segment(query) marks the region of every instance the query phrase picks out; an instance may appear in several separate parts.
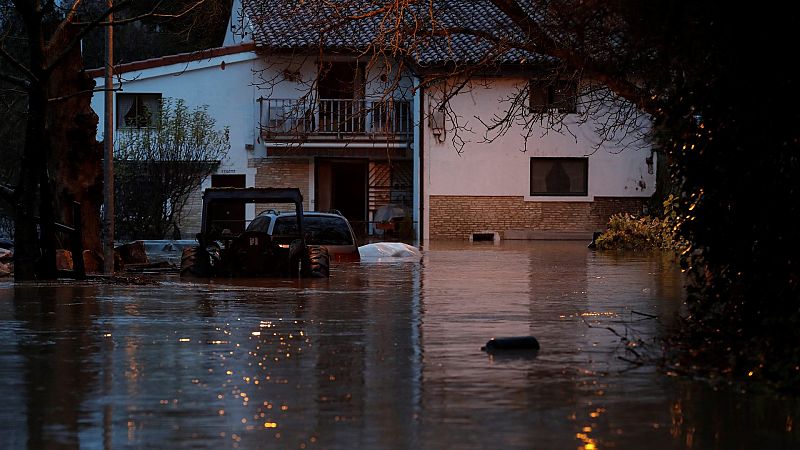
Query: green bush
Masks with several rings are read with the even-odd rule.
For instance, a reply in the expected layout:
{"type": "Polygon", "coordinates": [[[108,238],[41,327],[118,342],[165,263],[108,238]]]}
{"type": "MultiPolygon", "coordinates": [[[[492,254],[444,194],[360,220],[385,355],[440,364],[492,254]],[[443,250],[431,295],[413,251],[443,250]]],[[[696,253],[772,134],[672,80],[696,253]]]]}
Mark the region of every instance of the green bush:
{"type": "Polygon", "coordinates": [[[659,219],[646,216],[640,217],[624,213],[619,213],[610,217],[607,230],[597,238],[596,243],[598,249],[619,249],[638,250],[660,248],[665,247],[665,228],[659,219]]]}
{"type": "Polygon", "coordinates": [[[648,250],[653,249],[670,250],[681,254],[687,247],[686,242],[676,236],[678,218],[674,211],[675,198],[671,195],[664,203],[665,213],[663,218],[648,216],[638,216],[626,213],[618,213],[610,217],[607,230],[596,239],[596,245],[598,249],[648,250]]]}

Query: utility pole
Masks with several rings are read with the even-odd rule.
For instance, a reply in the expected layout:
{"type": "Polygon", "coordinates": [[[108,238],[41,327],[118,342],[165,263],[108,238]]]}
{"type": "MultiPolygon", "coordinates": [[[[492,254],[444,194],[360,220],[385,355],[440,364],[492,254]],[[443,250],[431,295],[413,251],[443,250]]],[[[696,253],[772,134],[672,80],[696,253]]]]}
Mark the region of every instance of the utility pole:
{"type": "MultiPolygon", "coordinates": [[[[114,187],[113,154],[113,125],[114,121],[113,96],[113,12],[108,15],[108,24],[106,28],[105,42],[104,119],[104,213],[103,221],[104,237],[103,247],[104,255],[104,274],[113,276],[114,270],[114,187]]],[[[106,0],[107,8],[111,9],[113,5],[113,0],[106,0]]]]}

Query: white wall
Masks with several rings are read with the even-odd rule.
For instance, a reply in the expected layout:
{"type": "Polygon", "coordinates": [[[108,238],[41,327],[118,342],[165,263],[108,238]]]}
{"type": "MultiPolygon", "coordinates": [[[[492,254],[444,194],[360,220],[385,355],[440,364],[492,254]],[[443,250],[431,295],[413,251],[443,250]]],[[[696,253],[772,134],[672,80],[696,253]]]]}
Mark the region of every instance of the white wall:
{"type": "MultiPolygon", "coordinates": [[[[274,57],[268,63],[253,52],[244,52],[197,61],[150,68],[121,74],[121,81],[115,78],[115,87],[122,93],[160,93],[164,97],[183,98],[189,108],[206,105],[218,128],[229,127],[231,147],[227,156],[216,173],[229,173],[246,174],[247,186],[254,186],[256,169],[248,167],[248,159],[266,157],[266,149],[256,136],[260,110],[257,98],[291,99],[298,98],[307,93],[317,72],[316,55],[305,57],[297,55],[289,59],[274,57]],[[286,80],[284,74],[286,67],[300,74],[300,82],[286,80]]],[[[382,94],[385,84],[379,81],[384,65],[375,65],[366,76],[367,84],[366,90],[367,98],[382,94]]],[[[100,91],[92,98],[92,107],[103,122],[104,95],[100,91]]],[[[401,79],[401,94],[411,100],[411,77],[401,79]]],[[[252,218],[255,214],[254,205],[247,205],[247,217],[252,218]]],[[[103,123],[98,126],[98,139],[102,141],[103,123]]],[[[313,166],[308,176],[313,193],[313,166]]],[[[201,189],[211,186],[208,178],[201,189]]],[[[102,78],[96,78],[99,87],[103,84],[102,78]]]]}
{"type": "MultiPolygon", "coordinates": [[[[486,127],[476,117],[488,123],[495,114],[502,114],[504,107],[500,100],[516,92],[516,82],[512,80],[494,80],[491,86],[478,86],[452,99],[449,104],[458,115],[460,124],[467,129],[458,131],[458,138],[466,142],[460,155],[453,141],[454,130],[447,129],[444,142],[438,142],[426,120],[424,127],[425,172],[424,177],[426,195],[459,195],[524,196],[526,200],[547,201],[590,201],[596,196],[631,197],[645,197],[653,194],[655,186],[655,174],[650,174],[645,159],[650,156],[649,148],[629,148],[624,150],[607,144],[595,151],[593,145],[599,141],[590,125],[572,126],[573,135],[535,129],[525,146],[522,126],[514,126],[491,142],[485,142],[486,127]],[[589,178],[588,197],[530,197],[530,158],[536,156],[589,156],[589,178]]],[[[447,127],[452,128],[452,123],[448,118],[447,127]]],[[[425,103],[432,104],[429,95],[425,103]]]]}
{"type": "Polygon", "coordinates": [[[248,42],[252,41],[252,34],[251,25],[247,19],[243,14],[241,0],[232,0],[231,14],[228,21],[228,26],[226,30],[226,34],[223,42],[223,46],[230,46],[244,42],[248,42]]]}
{"type": "MultiPolygon", "coordinates": [[[[257,99],[261,97],[279,99],[299,98],[307,92],[317,71],[316,57],[296,56],[292,61],[275,58],[268,64],[253,52],[244,52],[205,60],[153,68],[122,74],[122,84],[115,78],[115,88],[121,88],[120,93],[161,93],[163,97],[184,98],[188,107],[208,105],[209,113],[216,119],[218,128],[230,127],[230,152],[220,168],[219,173],[248,173],[248,186],[254,185],[255,170],[247,168],[247,158],[265,157],[264,146],[259,144],[256,134],[260,111],[257,99]],[[286,66],[300,74],[301,82],[287,81],[282,72],[286,66]]],[[[367,76],[367,97],[373,97],[382,93],[383,85],[378,80],[382,67],[376,65],[367,76]]],[[[93,98],[92,107],[103,122],[103,94],[98,92],[93,98]]],[[[402,78],[402,95],[411,100],[411,77],[402,78]]],[[[98,139],[102,139],[103,123],[98,126],[98,139]]],[[[102,86],[102,77],[95,80],[102,86]]]]}
{"type": "MultiPolygon", "coordinates": [[[[222,161],[219,173],[244,173],[248,175],[248,182],[251,186],[254,179],[254,171],[247,168],[248,152],[245,145],[253,143],[255,130],[254,128],[256,111],[253,94],[254,89],[250,84],[252,69],[257,60],[254,52],[245,52],[205,60],[147,69],[137,72],[122,73],[122,84],[115,78],[115,88],[121,89],[115,93],[161,93],[163,98],[169,97],[186,100],[186,106],[191,109],[198,106],[208,105],[209,114],[215,118],[217,128],[229,127],[231,148],[226,159],[222,161]]],[[[92,100],[92,107],[101,119],[98,140],[103,140],[102,134],[104,118],[103,93],[96,93],[92,100]]],[[[102,79],[96,81],[101,84],[102,79]]]]}
{"type": "MultiPolygon", "coordinates": [[[[591,201],[596,197],[650,197],[655,189],[656,173],[649,173],[645,159],[651,156],[650,147],[639,148],[635,145],[624,150],[607,143],[595,151],[593,146],[600,141],[594,132],[591,124],[574,125],[570,128],[573,134],[552,131],[546,132],[544,128],[533,131],[528,140],[526,150],[523,126],[513,126],[490,142],[485,141],[487,128],[478,118],[489,124],[493,116],[502,114],[508,106],[501,101],[514,95],[526,80],[495,79],[473,84],[471,88],[450,100],[450,106],[457,115],[460,127],[457,139],[465,141],[460,155],[456,150],[452,120],[447,119],[445,141],[439,142],[426,119],[423,125],[424,143],[424,165],[422,179],[425,205],[424,230],[428,230],[428,198],[433,195],[510,196],[521,196],[527,201],[591,201]],[[588,195],[575,197],[530,196],[530,158],[537,156],[589,157],[588,195]]],[[[435,101],[436,91],[430,91],[425,100],[428,111],[435,101]]]]}
{"type": "MultiPolygon", "coordinates": [[[[231,146],[225,158],[216,173],[245,174],[248,186],[253,186],[255,181],[255,169],[247,168],[247,162],[255,137],[255,127],[258,110],[254,100],[254,89],[252,85],[253,70],[259,63],[259,59],[254,52],[244,52],[202,60],[151,68],[122,74],[114,80],[117,93],[161,93],[163,98],[169,97],[183,99],[189,109],[207,104],[210,115],[215,119],[218,130],[229,126],[231,146]]],[[[98,140],[103,140],[104,120],[104,101],[102,92],[96,92],[92,100],[92,107],[101,119],[98,128],[98,140]]],[[[248,205],[248,218],[254,215],[254,205],[248,205]]],[[[210,187],[210,178],[205,180],[200,190],[210,187]]],[[[102,86],[103,78],[97,78],[97,85],[102,86]]],[[[111,118],[116,122],[116,112],[111,118]]]]}

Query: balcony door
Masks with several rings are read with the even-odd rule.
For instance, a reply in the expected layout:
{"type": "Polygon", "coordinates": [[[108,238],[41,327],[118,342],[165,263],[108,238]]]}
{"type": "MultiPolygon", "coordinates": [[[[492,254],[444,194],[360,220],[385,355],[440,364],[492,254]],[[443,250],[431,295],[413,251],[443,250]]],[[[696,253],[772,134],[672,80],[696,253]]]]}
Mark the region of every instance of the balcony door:
{"type": "Polygon", "coordinates": [[[321,62],[319,66],[319,78],[318,83],[320,131],[324,133],[335,133],[340,134],[364,132],[364,107],[363,103],[365,94],[365,63],[351,62],[321,62]]]}

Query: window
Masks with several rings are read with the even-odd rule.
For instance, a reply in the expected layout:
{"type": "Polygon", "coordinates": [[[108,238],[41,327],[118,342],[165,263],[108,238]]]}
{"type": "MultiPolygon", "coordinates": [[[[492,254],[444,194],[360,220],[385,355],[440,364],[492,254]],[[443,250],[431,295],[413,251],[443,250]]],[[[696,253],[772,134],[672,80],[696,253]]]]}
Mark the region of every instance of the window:
{"type": "Polygon", "coordinates": [[[588,158],[582,157],[570,157],[566,158],[554,157],[531,157],[530,162],[530,196],[588,196],[588,158]]]}
{"type": "Polygon", "coordinates": [[[246,231],[268,232],[269,226],[271,222],[271,216],[261,215],[254,218],[247,227],[246,231]]]}
{"type": "MultiPolygon", "coordinates": [[[[308,235],[306,241],[309,245],[353,245],[354,241],[348,223],[344,218],[340,217],[305,215],[303,218],[303,225],[304,233],[308,235]]],[[[274,236],[297,235],[297,223],[296,216],[291,215],[289,216],[281,216],[276,219],[273,231],[274,236]]]]}
{"type": "Polygon", "coordinates": [[[161,94],[117,94],[116,98],[117,102],[117,128],[141,128],[154,127],[160,111],[161,94]]]}
{"type": "Polygon", "coordinates": [[[563,114],[572,114],[577,112],[576,104],[577,94],[577,82],[573,80],[566,80],[552,81],[540,80],[530,82],[530,104],[531,108],[534,112],[543,113],[553,110],[563,114]]]}

